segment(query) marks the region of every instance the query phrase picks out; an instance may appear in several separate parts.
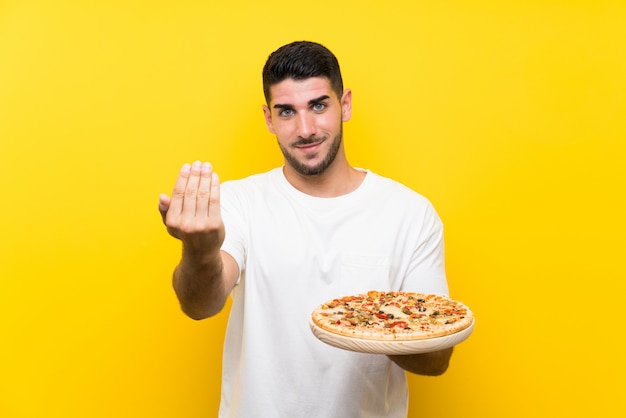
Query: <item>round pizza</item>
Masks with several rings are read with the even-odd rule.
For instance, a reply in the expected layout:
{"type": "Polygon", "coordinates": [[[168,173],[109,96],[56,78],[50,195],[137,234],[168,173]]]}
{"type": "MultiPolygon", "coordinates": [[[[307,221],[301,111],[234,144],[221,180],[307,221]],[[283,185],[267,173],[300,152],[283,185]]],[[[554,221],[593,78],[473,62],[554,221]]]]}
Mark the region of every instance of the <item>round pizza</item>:
{"type": "Polygon", "coordinates": [[[311,319],[314,325],[324,330],[345,336],[362,339],[387,341],[392,340],[408,341],[413,340],[421,340],[453,334],[468,328],[473,323],[473,315],[470,309],[461,302],[439,295],[397,291],[370,291],[366,294],[360,294],[331,300],[319,306],[312,312],[311,319]]]}

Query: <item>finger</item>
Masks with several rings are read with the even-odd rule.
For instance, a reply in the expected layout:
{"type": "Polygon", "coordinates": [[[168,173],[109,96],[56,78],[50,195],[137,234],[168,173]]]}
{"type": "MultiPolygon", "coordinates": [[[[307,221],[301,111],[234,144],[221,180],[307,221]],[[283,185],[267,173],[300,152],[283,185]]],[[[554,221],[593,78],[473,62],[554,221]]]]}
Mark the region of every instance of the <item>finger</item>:
{"type": "Polygon", "coordinates": [[[180,215],[182,211],[185,190],[187,186],[187,182],[189,177],[190,171],[190,164],[184,164],[180,171],[173,190],[168,211],[168,214],[176,215],[180,215]]]}
{"type": "Polygon", "coordinates": [[[161,215],[163,222],[165,223],[167,211],[168,211],[170,204],[170,197],[165,194],[160,194],[159,201],[159,211],[161,215]]]}
{"type": "Polygon", "coordinates": [[[210,219],[218,219],[221,217],[220,204],[220,181],[217,173],[213,172],[211,176],[211,190],[209,200],[208,214],[210,219]]]}
{"type": "Polygon", "coordinates": [[[212,165],[207,162],[202,164],[201,169],[198,189],[198,193],[196,207],[196,214],[199,216],[208,216],[209,202],[211,191],[212,165]]]}
{"type": "Polygon", "coordinates": [[[196,209],[198,189],[201,168],[201,164],[198,160],[191,165],[187,184],[184,192],[184,196],[181,215],[190,219],[196,215],[196,209]]]}

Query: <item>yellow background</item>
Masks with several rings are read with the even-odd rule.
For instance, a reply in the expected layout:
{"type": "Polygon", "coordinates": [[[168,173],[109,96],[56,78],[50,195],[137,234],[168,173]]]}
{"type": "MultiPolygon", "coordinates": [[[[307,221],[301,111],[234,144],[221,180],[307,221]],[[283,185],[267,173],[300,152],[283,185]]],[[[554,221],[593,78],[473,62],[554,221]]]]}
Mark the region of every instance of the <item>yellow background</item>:
{"type": "Polygon", "coordinates": [[[282,162],[274,138],[267,132],[262,117],[261,67],[270,51],[291,40],[308,39],[325,43],[340,57],[346,84],[354,91],[354,118],[345,127],[350,162],[406,183],[432,200],[446,224],[447,264],[452,295],[472,306],[478,320],[473,336],[457,348],[449,372],[440,378],[411,377],[411,417],[617,417],[626,414],[624,349],[620,338],[624,330],[626,142],[626,5],[624,1],[355,1],[281,2],[0,0],[0,417],[215,417],[218,402],[221,347],[226,315],[198,323],[182,316],[171,288],[170,275],[180,253],[179,243],[167,236],[157,211],[158,194],[170,191],[181,164],[197,159],[212,161],[224,180],[270,169],[282,162]]]}

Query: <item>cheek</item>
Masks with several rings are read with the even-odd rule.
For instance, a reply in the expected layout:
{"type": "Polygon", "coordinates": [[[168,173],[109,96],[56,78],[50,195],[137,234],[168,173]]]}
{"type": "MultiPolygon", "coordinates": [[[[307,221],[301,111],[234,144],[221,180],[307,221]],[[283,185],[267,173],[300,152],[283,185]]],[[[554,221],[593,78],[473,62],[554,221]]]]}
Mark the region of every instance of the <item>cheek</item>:
{"type": "Polygon", "coordinates": [[[284,122],[280,122],[282,123],[277,123],[273,124],[273,132],[271,133],[275,134],[278,138],[283,138],[288,139],[292,136],[294,135],[294,129],[293,124],[286,123],[284,122]]]}
{"type": "Polygon", "coordinates": [[[341,115],[333,114],[331,115],[326,115],[323,119],[319,121],[318,126],[318,130],[326,132],[334,132],[339,131],[342,121],[341,115]]]}

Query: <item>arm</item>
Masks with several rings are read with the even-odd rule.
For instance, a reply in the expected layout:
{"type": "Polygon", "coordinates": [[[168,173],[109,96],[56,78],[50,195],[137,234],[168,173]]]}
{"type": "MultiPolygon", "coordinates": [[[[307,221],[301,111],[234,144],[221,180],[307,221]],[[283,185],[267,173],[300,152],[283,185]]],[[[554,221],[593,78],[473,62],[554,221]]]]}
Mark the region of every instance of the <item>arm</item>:
{"type": "Polygon", "coordinates": [[[184,165],[180,172],[170,199],[167,195],[160,195],[159,209],[169,234],[183,242],[183,254],[181,260],[174,272],[173,285],[183,311],[192,319],[202,319],[216,314],[222,309],[239,273],[237,264],[231,256],[220,250],[225,234],[225,229],[221,217],[219,201],[219,180],[209,163],[196,162],[191,165],[184,165]]]}
{"type": "MultiPolygon", "coordinates": [[[[408,273],[409,277],[405,278],[405,282],[410,282],[409,289],[427,293],[436,293],[444,295],[449,294],[444,265],[443,227],[440,218],[431,205],[424,219],[424,228],[427,232],[425,241],[414,252],[408,273]]],[[[407,355],[390,355],[389,358],[400,367],[409,372],[422,375],[433,376],[443,375],[448,368],[453,348],[421,354],[407,355]]]]}
{"type": "Polygon", "coordinates": [[[438,376],[443,374],[448,368],[450,358],[452,354],[453,347],[443,350],[427,353],[408,355],[392,355],[388,356],[392,361],[405,370],[417,374],[431,376],[438,376]]]}

